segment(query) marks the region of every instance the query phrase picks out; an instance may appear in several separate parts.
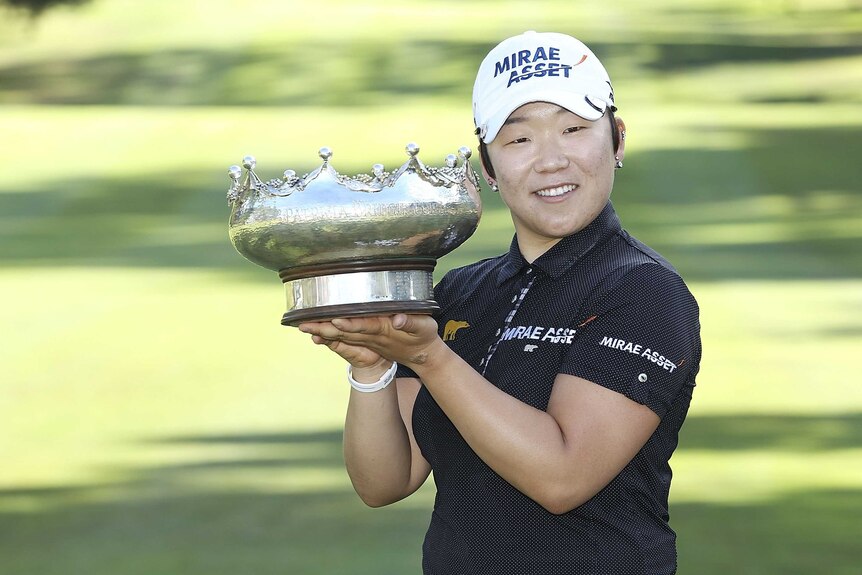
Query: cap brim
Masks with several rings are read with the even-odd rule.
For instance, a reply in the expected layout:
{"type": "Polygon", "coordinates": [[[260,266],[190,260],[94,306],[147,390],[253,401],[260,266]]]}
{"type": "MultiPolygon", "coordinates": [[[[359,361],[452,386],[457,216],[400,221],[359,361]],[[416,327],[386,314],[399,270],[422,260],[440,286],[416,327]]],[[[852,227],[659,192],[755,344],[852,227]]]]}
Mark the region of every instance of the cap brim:
{"type": "Polygon", "coordinates": [[[607,103],[595,98],[591,98],[604,104],[605,109],[598,109],[589,102],[586,95],[569,92],[551,91],[544,92],[531,92],[522,99],[508,100],[506,104],[490,114],[487,123],[487,130],[483,138],[484,143],[489,144],[493,141],[506,121],[513,112],[525,104],[536,102],[546,102],[558,105],[587,120],[592,121],[600,119],[605,113],[607,109],[607,103]]]}

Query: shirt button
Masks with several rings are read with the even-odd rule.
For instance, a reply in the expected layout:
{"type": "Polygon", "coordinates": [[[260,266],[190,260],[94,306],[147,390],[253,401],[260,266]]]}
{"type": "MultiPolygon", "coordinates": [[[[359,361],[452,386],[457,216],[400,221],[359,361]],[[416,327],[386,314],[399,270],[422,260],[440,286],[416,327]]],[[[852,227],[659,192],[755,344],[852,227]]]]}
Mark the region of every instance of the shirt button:
{"type": "Polygon", "coordinates": [[[639,382],[645,382],[649,379],[648,378],[647,374],[643,373],[640,373],[638,377],[639,382]]]}
{"type": "Polygon", "coordinates": [[[527,274],[531,274],[533,273],[533,269],[532,268],[528,268],[526,272],[527,274]]]}

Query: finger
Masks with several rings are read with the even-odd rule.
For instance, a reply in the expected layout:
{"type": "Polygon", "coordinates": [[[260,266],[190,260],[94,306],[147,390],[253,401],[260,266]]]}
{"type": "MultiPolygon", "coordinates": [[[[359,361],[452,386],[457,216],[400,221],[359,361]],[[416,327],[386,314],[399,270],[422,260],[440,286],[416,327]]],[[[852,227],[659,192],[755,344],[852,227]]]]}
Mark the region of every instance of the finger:
{"type": "Polygon", "coordinates": [[[315,344],[327,347],[333,351],[340,354],[343,348],[346,344],[340,341],[331,339],[327,339],[319,336],[312,336],[312,340],[315,344]]]}
{"type": "Polygon", "coordinates": [[[383,361],[380,355],[365,348],[350,346],[340,343],[331,349],[344,359],[356,367],[369,367],[383,361]]]}
{"type": "Polygon", "coordinates": [[[335,340],[327,339],[317,335],[312,335],[311,338],[314,343],[318,345],[325,345],[331,347],[335,343],[335,340]]]}
{"type": "Polygon", "coordinates": [[[392,327],[400,331],[408,333],[416,333],[418,329],[415,316],[400,313],[393,316],[391,320],[392,327]]]}
{"type": "Polygon", "coordinates": [[[403,331],[409,331],[405,328],[409,322],[409,318],[406,314],[400,313],[392,316],[391,321],[393,328],[403,331]]]}
{"type": "Polygon", "coordinates": [[[363,334],[376,335],[384,332],[383,318],[375,317],[339,318],[333,319],[331,322],[333,326],[346,333],[363,334]]]}
{"type": "Polygon", "coordinates": [[[317,322],[304,322],[297,325],[297,329],[304,333],[316,333],[319,328],[320,324],[317,322]]]}
{"type": "Polygon", "coordinates": [[[304,323],[299,326],[300,331],[321,337],[325,339],[332,340],[340,339],[343,332],[330,322],[315,322],[313,323],[304,323]]]}

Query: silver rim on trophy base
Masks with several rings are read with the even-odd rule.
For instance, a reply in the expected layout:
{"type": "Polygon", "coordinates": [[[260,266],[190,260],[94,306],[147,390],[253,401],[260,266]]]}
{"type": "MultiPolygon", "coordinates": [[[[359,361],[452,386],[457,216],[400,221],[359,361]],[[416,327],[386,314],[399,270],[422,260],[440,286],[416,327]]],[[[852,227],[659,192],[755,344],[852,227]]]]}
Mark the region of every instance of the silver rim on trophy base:
{"type": "Polygon", "coordinates": [[[371,175],[343,176],[330,165],[331,151],[324,147],[318,152],[324,163],[319,168],[299,178],[293,170],[286,170],[283,177],[264,182],[255,174],[255,159],[249,155],[242,161],[246,171],[235,165],[227,171],[233,183],[227,193],[231,211],[229,231],[231,241],[239,253],[257,265],[277,271],[285,286],[287,310],[281,321],[285,326],[340,317],[397,313],[432,313],[439,308],[433,298],[433,272],[437,259],[461,245],[475,230],[481,214],[478,177],[469,162],[470,150],[464,147],[446,157],[444,168],[426,167],[418,158],[419,147],[410,143],[406,149],[409,159],[394,172],[387,172],[381,164],[374,164],[371,175]]]}

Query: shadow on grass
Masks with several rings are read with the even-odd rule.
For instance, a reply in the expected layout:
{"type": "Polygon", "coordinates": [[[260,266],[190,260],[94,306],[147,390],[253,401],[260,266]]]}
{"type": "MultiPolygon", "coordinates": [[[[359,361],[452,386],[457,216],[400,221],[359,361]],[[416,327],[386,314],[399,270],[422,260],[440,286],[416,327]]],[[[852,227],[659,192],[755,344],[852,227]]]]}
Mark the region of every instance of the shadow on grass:
{"type": "Polygon", "coordinates": [[[671,522],[678,534],[679,574],[715,574],[764,575],[768,574],[807,575],[814,573],[828,573],[832,575],[855,575],[859,568],[858,525],[862,506],[862,490],[815,490],[802,492],[792,492],[764,502],[728,505],[724,504],[688,503],[671,505],[671,522]]]}
{"type": "MultiPolygon", "coordinates": [[[[862,172],[851,154],[862,147],[862,132],[832,128],[757,131],[747,134],[749,146],[734,150],[664,150],[635,154],[618,177],[614,200],[626,229],[671,259],[687,279],[698,281],[733,279],[862,278],[862,195],[859,190],[862,172]]],[[[262,277],[257,269],[237,255],[226,236],[229,210],[223,195],[228,183],[222,169],[214,167],[212,173],[58,181],[45,190],[0,192],[0,266],[137,266],[207,268],[250,277],[262,277]]],[[[490,223],[442,263],[440,267],[460,265],[506,251],[511,237],[508,226],[509,216],[498,196],[486,190],[484,219],[490,223]]]]}
{"type": "MultiPolygon", "coordinates": [[[[835,43],[818,43],[809,38],[800,42],[801,38],[795,37],[788,41],[765,37],[747,36],[743,39],[727,37],[702,42],[676,43],[657,43],[649,44],[655,58],[644,64],[651,69],[664,72],[706,67],[716,65],[799,61],[804,60],[818,60],[862,54],[862,49],[854,35],[835,43]]],[[[632,44],[627,46],[627,50],[636,50],[640,45],[632,44]]],[[[827,101],[830,97],[825,94],[821,97],[827,101]]]]}
{"type": "MultiPolygon", "coordinates": [[[[294,475],[310,471],[343,475],[340,430],[310,433],[207,435],[154,438],[136,446],[145,448],[176,447],[210,449],[230,448],[236,459],[215,458],[127,471],[127,483],[63,488],[13,488],[0,490],[0,554],[5,572],[47,575],[81,573],[96,575],[170,573],[219,575],[287,573],[341,575],[418,573],[422,540],[432,505],[428,489],[390,508],[372,510],[363,506],[344,480],[339,487],[277,488],[282,480],[286,486],[294,475]],[[240,473],[247,483],[230,484],[231,474],[240,473]]],[[[679,534],[680,572],[709,575],[778,573],[847,575],[858,572],[858,518],[862,512],[862,490],[818,490],[783,493],[771,499],[736,504],[686,502],[671,505],[672,524],[679,534]]],[[[772,449],[805,451],[839,449],[862,444],[862,414],[850,413],[830,418],[815,416],[726,416],[692,417],[685,425],[681,449],[716,450],[772,449]]]]}
{"type": "MultiPolygon", "coordinates": [[[[0,103],[35,104],[175,106],[180,105],[253,106],[257,105],[378,106],[415,94],[460,102],[470,90],[477,65],[498,40],[484,42],[411,40],[313,42],[254,45],[227,50],[189,49],[123,53],[79,58],[61,57],[51,60],[0,65],[0,103]]],[[[811,31],[782,37],[748,34],[743,39],[731,34],[699,35],[697,39],[667,41],[655,33],[650,41],[634,43],[591,42],[591,46],[613,70],[633,66],[662,73],[736,63],[742,64],[820,60],[862,54],[857,35],[831,32],[827,35],[811,31]]],[[[816,95],[819,101],[834,99],[827,90],[816,95]]]]}
{"type": "MultiPolygon", "coordinates": [[[[756,130],[742,132],[747,144],[737,149],[711,150],[696,149],[664,150],[639,153],[635,149],[617,177],[612,199],[626,229],[669,259],[689,281],[716,281],[740,279],[841,279],[862,277],[862,172],[852,150],[862,149],[862,131],[838,128],[756,130]]],[[[482,232],[481,225],[478,234],[446,259],[446,265],[453,267],[505,251],[509,239],[482,232]]],[[[509,217],[499,197],[486,192],[486,219],[509,217]]]]}
{"type": "Polygon", "coordinates": [[[422,534],[429,512],[404,507],[373,511],[363,507],[352,493],[321,490],[300,495],[230,491],[211,491],[129,499],[107,503],[72,504],[52,511],[37,513],[0,512],[0,552],[5,573],[117,575],[166,573],[188,575],[253,573],[257,575],[295,573],[311,575],[390,574],[419,573],[422,534]]]}
{"type": "Polygon", "coordinates": [[[798,452],[810,452],[826,450],[853,449],[862,447],[862,413],[846,413],[828,416],[769,415],[740,415],[726,416],[704,415],[688,418],[681,433],[680,449],[688,449],[726,451],[759,450],[798,452]]]}
{"type": "Polygon", "coordinates": [[[491,46],[485,43],[420,41],[396,42],[355,42],[351,44],[341,41],[259,46],[233,50],[172,50],[117,54],[75,59],[63,58],[35,63],[0,65],[0,102],[39,104],[175,106],[182,105],[252,106],[259,105],[304,105],[350,107],[380,104],[414,94],[439,98],[462,98],[468,87],[465,83],[475,72],[475,66],[491,46]],[[421,71],[417,69],[417,62],[424,62],[421,71]]]}

